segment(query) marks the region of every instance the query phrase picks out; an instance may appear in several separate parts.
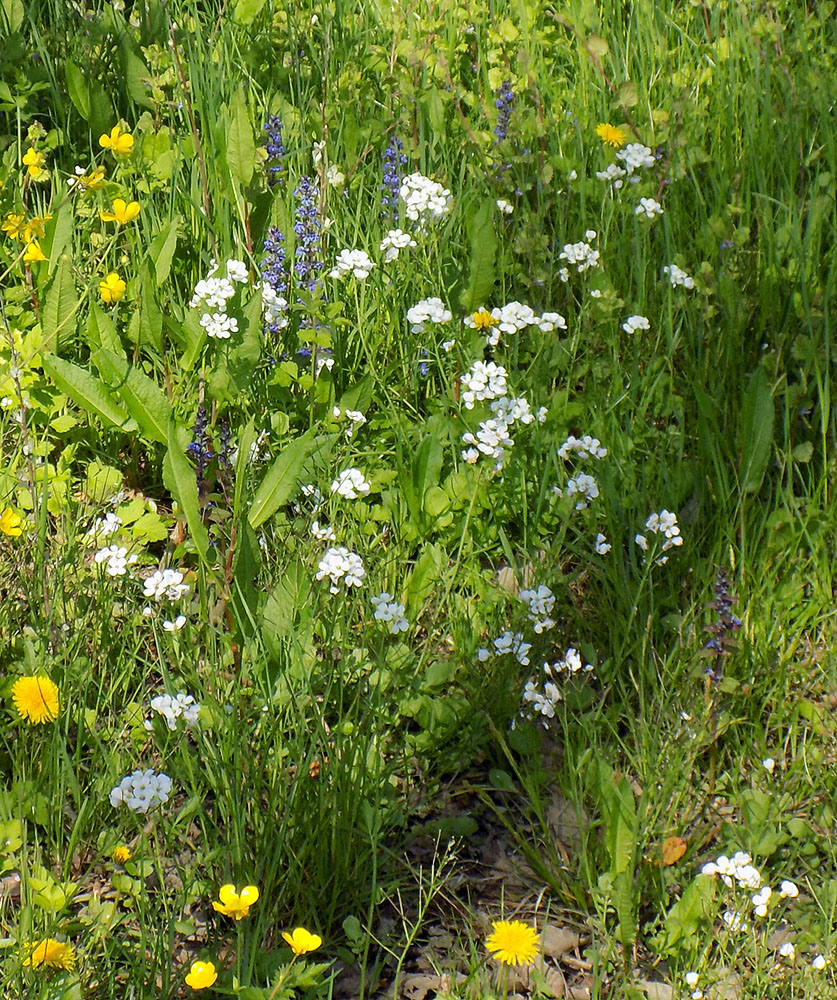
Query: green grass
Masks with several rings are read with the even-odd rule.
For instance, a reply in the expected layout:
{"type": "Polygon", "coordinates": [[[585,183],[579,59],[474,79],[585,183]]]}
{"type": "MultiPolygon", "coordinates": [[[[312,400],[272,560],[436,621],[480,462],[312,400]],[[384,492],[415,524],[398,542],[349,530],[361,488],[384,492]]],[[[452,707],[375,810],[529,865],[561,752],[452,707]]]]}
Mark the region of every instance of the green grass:
{"type": "Polygon", "coordinates": [[[246,998],[383,994],[431,963],[452,997],[498,996],[510,989],[483,946],[491,921],[507,917],[579,927],[582,944],[563,974],[595,996],[637,996],[650,979],[689,997],[685,972],[696,971],[705,995],[733,972],[741,998],[837,997],[831,964],[837,897],[834,845],[833,376],[836,145],[831,102],[837,34],[833,3],[446,3],[139,2],[127,4],[0,1],[0,484],[1,542],[0,663],[7,722],[0,752],[1,986],[10,995],[39,998],[191,996],[185,977],[193,960],[213,961],[220,977],[208,992],[246,998]],[[462,375],[483,359],[505,367],[509,390],[544,418],[512,425],[501,471],[487,454],[466,462],[462,437],[493,416],[486,401],[464,406],[462,375]],[[381,207],[382,155],[393,138],[404,143],[400,176],[419,171],[450,190],[450,210],[422,227],[381,207]],[[211,263],[233,258],[250,271],[227,306],[239,327],[228,340],[208,338],[189,299],[211,263]],[[753,917],[751,899],[699,874],[705,862],[745,850],[774,892],[766,918],[753,917]],[[566,329],[530,325],[490,346],[463,318],[514,301],[565,317],[566,329]],[[270,226],[284,233],[287,326],[265,329],[257,287],[270,226]],[[295,230],[303,177],[315,184],[323,269],[314,292],[288,274],[305,242],[295,230]],[[522,719],[524,685],[572,647],[594,671],[559,679],[553,718],[522,719]],[[172,777],[171,797],[145,814],[111,806],[108,795],[127,773],[148,767],[172,777]],[[621,126],[655,158],[616,188],[595,175],[618,161],[594,131],[601,121],[621,126]],[[57,718],[35,726],[19,716],[11,695],[16,679],[44,674],[59,687],[57,718]],[[737,629],[724,657],[707,649],[719,570],[727,571],[737,629]],[[329,544],[360,555],[366,575],[356,588],[314,578],[329,544]],[[170,729],[149,704],[159,694],[189,693],[201,707],[197,724],[170,729]],[[223,883],[260,888],[250,916],[236,923],[211,908],[223,883]],[[495,837],[515,855],[498,892],[470,867],[495,837]],[[33,946],[47,938],[73,945],[74,970],[24,966],[33,946]],[[145,598],[143,579],[165,567],[182,572],[190,592],[177,600],[145,598]],[[518,591],[543,584],[553,592],[552,626],[536,633],[518,591]],[[366,250],[377,264],[365,280],[328,275],[340,249],[366,250]],[[684,543],[664,554],[645,521],[663,509],[676,513],[684,543]],[[587,239],[600,253],[600,266],[562,276],[562,247],[587,239]],[[453,320],[413,332],[406,311],[426,298],[440,297],[453,320]],[[585,510],[555,492],[580,472],[594,475],[600,493],[585,510]],[[556,452],[570,434],[600,438],[605,458],[561,460],[556,452]],[[408,630],[392,633],[368,599],[385,591],[404,609],[408,630]],[[302,925],[324,939],[313,955],[293,957],[280,933],[302,925]],[[348,501],[329,486],[348,467],[364,473],[369,495],[348,501]],[[527,659],[481,653],[507,630],[532,645],[527,659]],[[378,246],[396,223],[417,241],[388,264],[378,246]],[[138,558],[113,577],[94,553],[114,542],[138,558]],[[135,138],[131,156],[117,157],[97,142],[118,123],[135,138]],[[122,227],[100,219],[116,197],[141,204],[138,219],[122,227]],[[19,229],[36,216],[44,261],[25,263],[19,229]],[[262,124],[278,115],[286,154],[268,161],[262,124]],[[505,137],[498,138],[497,92],[507,80],[515,98],[505,137]],[[120,302],[102,302],[98,283],[113,271],[128,283],[120,302]],[[102,188],[66,184],[96,164],[107,170],[102,188]],[[96,538],[90,529],[108,512],[123,519],[115,535],[96,538]],[[634,213],[640,197],[658,199],[665,212],[652,222],[634,213]],[[30,176],[22,159],[30,148],[44,155],[42,177],[30,176]],[[662,268],[676,263],[695,287],[672,287],[662,268]],[[725,909],[745,910],[748,932],[727,929],[725,909]],[[779,901],[782,878],[799,885],[799,898],[779,901]],[[312,520],[336,532],[332,543],[311,536],[312,520]],[[784,923],[797,957],[778,956],[784,923]],[[647,316],[651,328],[625,332],[630,315],[647,316]],[[662,857],[669,838],[680,838],[682,856],[662,857]]]}

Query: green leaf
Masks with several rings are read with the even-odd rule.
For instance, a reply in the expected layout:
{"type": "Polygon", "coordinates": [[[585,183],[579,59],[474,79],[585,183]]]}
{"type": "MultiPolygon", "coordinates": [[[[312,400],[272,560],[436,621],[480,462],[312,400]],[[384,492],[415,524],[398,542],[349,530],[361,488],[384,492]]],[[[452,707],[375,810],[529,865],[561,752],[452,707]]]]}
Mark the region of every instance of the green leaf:
{"type": "Polygon", "coordinates": [[[207,531],[200,514],[197,481],[195,471],[189,462],[178,441],[177,426],[174,420],[169,419],[167,429],[167,439],[168,447],[163,464],[163,483],[178,503],[185,518],[191,537],[200,556],[205,560],[209,549],[209,540],[207,531]]]}
{"type": "Polygon", "coordinates": [[[138,307],[131,317],[128,329],[128,334],[135,344],[144,347],[151,347],[159,354],[162,350],[162,332],[163,318],[154,294],[155,288],[155,283],[152,277],[150,266],[146,263],[141,270],[139,284],[138,307]]]}
{"type": "Polygon", "coordinates": [[[71,260],[66,256],[61,256],[56,273],[47,291],[43,315],[43,324],[44,344],[52,351],[58,352],[62,335],[66,336],[72,332],[71,321],[80,303],[76,291],[73,277],[71,260]]]}
{"type": "Polygon", "coordinates": [[[675,951],[680,942],[692,940],[701,929],[701,925],[705,925],[712,919],[714,907],[715,880],[709,876],[699,875],[685,890],[681,898],[669,911],[665,919],[665,927],[663,933],[651,943],[654,950],[665,956],[675,951]]]}
{"type": "Polygon", "coordinates": [[[266,0],[238,0],[234,12],[233,17],[235,22],[246,25],[251,23],[264,7],[266,0]]]}
{"type": "Polygon", "coordinates": [[[410,575],[406,590],[406,605],[412,609],[420,609],[429,595],[434,585],[439,578],[446,561],[441,549],[436,544],[430,544],[425,547],[410,575]]]}
{"type": "Polygon", "coordinates": [[[268,470],[252,501],[248,519],[252,528],[256,529],[273,515],[295,492],[306,460],[319,442],[315,435],[315,428],[310,428],[307,432],[286,447],[268,470]]]}
{"type": "Polygon", "coordinates": [[[154,267],[157,287],[163,284],[169,279],[173,257],[177,246],[180,216],[175,216],[157,235],[151,243],[148,249],[147,255],[154,267]]]}
{"type": "Polygon", "coordinates": [[[742,403],[740,486],[743,493],[754,493],[758,491],[762,483],[771,454],[774,429],[774,412],[772,394],[764,369],[760,367],[751,375],[742,403]]]}
{"type": "Polygon", "coordinates": [[[81,71],[75,63],[68,59],[65,63],[65,72],[68,92],[71,100],[76,109],[85,121],[89,121],[90,111],[90,96],[86,81],[81,71]]]}
{"type": "Polygon", "coordinates": [[[240,86],[233,97],[228,110],[228,128],[226,138],[226,160],[232,177],[244,185],[248,184],[253,174],[255,159],[255,145],[243,87],[240,86]]]}
{"type": "Polygon", "coordinates": [[[54,381],[58,388],[82,409],[99,420],[103,421],[106,427],[117,427],[124,431],[134,431],[137,426],[127,412],[111,394],[105,385],[83,368],[50,354],[44,354],[42,361],[43,370],[54,381]]]}
{"type": "Polygon", "coordinates": [[[497,249],[497,239],[494,227],[494,219],[495,205],[492,199],[486,197],[473,212],[468,221],[468,232],[470,243],[470,265],[468,283],[460,301],[467,312],[472,312],[489,300],[495,281],[495,261],[497,249]]]}
{"type": "Polygon", "coordinates": [[[48,259],[48,272],[51,276],[63,258],[65,252],[71,244],[74,227],[73,201],[67,198],[59,207],[52,218],[45,226],[45,239],[42,245],[42,249],[48,259]]]}
{"type": "Polygon", "coordinates": [[[168,429],[172,414],[171,404],[154,381],[134,367],[125,359],[105,349],[99,349],[93,356],[94,362],[111,389],[118,392],[129,412],[147,438],[167,445],[169,437],[168,429]]]}
{"type": "Polygon", "coordinates": [[[9,33],[16,32],[21,26],[24,16],[24,6],[22,0],[3,0],[0,4],[0,9],[3,13],[5,22],[9,33]]]}
{"type": "Polygon", "coordinates": [[[108,350],[118,354],[122,351],[122,345],[110,315],[97,304],[92,303],[88,314],[87,335],[87,342],[92,353],[101,348],[108,350]]]}

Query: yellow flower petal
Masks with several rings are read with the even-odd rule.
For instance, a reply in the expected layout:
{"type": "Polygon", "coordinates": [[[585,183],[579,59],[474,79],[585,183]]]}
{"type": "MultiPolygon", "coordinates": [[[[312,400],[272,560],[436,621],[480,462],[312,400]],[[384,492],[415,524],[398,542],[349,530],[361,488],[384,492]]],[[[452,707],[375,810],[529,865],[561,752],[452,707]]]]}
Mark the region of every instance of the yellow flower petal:
{"type": "Polygon", "coordinates": [[[0,516],[0,532],[10,537],[19,537],[23,531],[23,517],[10,508],[5,508],[0,516]]]}
{"type": "Polygon", "coordinates": [[[317,949],[322,945],[322,938],[318,935],[312,933],[301,927],[296,927],[292,933],[283,932],[282,937],[291,948],[295,955],[298,956],[308,953],[317,949]]]}
{"type": "Polygon", "coordinates": [[[218,978],[215,966],[212,962],[207,962],[197,961],[192,963],[190,971],[185,977],[185,981],[187,985],[196,990],[204,989],[212,986],[218,978]]]}
{"type": "Polygon", "coordinates": [[[521,921],[499,921],[492,923],[493,932],[486,940],[486,946],[496,960],[508,965],[519,965],[531,963],[539,952],[539,941],[537,931],[532,927],[521,921]]]}
{"type": "Polygon", "coordinates": [[[614,126],[608,123],[600,123],[595,130],[597,136],[601,139],[604,144],[615,148],[619,148],[625,145],[628,136],[627,131],[623,126],[614,126]]]}
{"type": "Polygon", "coordinates": [[[53,721],[57,718],[59,707],[59,690],[52,680],[44,676],[25,676],[17,679],[12,687],[12,696],[15,708],[20,718],[35,724],[39,724],[49,721],[53,721]]]}
{"type": "Polygon", "coordinates": [[[42,966],[72,970],[75,964],[75,951],[68,942],[60,942],[55,939],[49,938],[29,946],[27,956],[23,962],[23,966],[35,968],[42,966]]]}

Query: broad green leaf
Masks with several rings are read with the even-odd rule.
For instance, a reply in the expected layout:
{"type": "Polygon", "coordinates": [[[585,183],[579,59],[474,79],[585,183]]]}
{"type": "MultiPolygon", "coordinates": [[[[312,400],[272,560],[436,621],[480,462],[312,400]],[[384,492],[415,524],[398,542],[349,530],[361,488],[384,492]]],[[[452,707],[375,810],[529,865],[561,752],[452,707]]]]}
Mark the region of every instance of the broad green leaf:
{"type": "Polygon", "coordinates": [[[86,80],[80,69],[75,63],[68,59],[65,63],[65,72],[68,92],[71,100],[76,109],[84,120],[89,122],[90,112],[90,97],[86,80]]]}
{"type": "Polygon", "coordinates": [[[147,437],[166,445],[169,438],[169,424],[172,415],[171,404],[155,382],[136,368],[131,366],[127,360],[105,349],[99,349],[93,356],[94,362],[111,389],[118,392],[129,412],[147,437]]]}
{"type": "Polygon", "coordinates": [[[238,520],[244,490],[249,479],[250,459],[251,449],[256,440],[254,419],[252,417],[240,432],[238,438],[238,449],[235,466],[235,482],[233,498],[233,517],[238,520]]]}
{"type": "Polygon", "coordinates": [[[150,78],[150,72],[144,61],[133,49],[128,41],[131,36],[126,32],[121,48],[122,64],[122,73],[127,93],[134,102],[142,107],[153,108],[154,104],[151,98],[149,89],[145,82],[150,78]]]}
{"type": "Polygon", "coordinates": [[[85,369],[51,354],[45,354],[42,360],[43,370],[55,383],[63,394],[68,396],[76,405],[104,423],[106,427],[116,427],[126,431],[135,430],[137,426],[119,401],[114,399],[107,387],[85,369]]]}
{"type": "Polygon", "coordinates": [[[23,0],[3,0],[0,3],[0,9],[4,16],[2,20],[5,21],[5,26],[10,33],[15,32],[20,28],[24,17],[24,9],[23,0]]]}
{"type": "Polygon", "coordinates": [[[155,284],[149,264],[146,262],[141,269],[139,283],[138,306],[132,314],[128,328],[128,335],[135,344],[147,348],[151,348],[159,354],[162,350],[162,332],[163,318],[154,294],[155,284]]]}
{"type": "Polygon", "coordinates": [[[489,300],[495,281],[495,261],[497,249],[497,239],[494,227],[495,204],[491,198],[486,198],[472,213],[468,222],[468,232],[470,244],[470,259],[468,283],[462,297],[462,304],[466,311],[472,312],[489,300]]]}
{"type": "Polygon", "coordinates": [[[71,260],[66,256],[62,256],[53,279],[47,291],[42,323],[43,327],[44,343],[49,350],[58,352],[61,338],[67,336],[72,332],[74,314],[78,307],[80,301],[76,291],[73,277],[71,260]]]}
{"type": "Polygon", "coordinates": [[[443,459],[442,447],[438,439],[434,436],[426,436],[418,447],[412,467],[412,472],[415,501],[419,508],[423,508],[425,494],[431,486],[438,486],[443,459]]]}
{"type": "Polygon", "coordinates": [[[600,60],[607,56],[610,50],[608,42],[601,36],[595,33],[588,36],[586,42],[586,46],[589,53],[597,59],[600,60]]]}
{"type": "Polygon", "coordinates": [[[318,443],[313,427],[301,436],[286,446],[267,472],[252,501],[248,519],[252,528],[256,529],[273,515],[283,504],[287,502],[296,490],[305,462],[318,443]]]}
{"type": "Polygon", "coordinates": [[[178,427],[172,418],[167,424],[167,439],[168,447],[163,464],[163,481],[182,511],[192,540],[200,556],[205,559],[209,549],[208,533],[201,517],[196,475],[183,450],[178,439],[178,427]]]}
{"type": "Polygon", "coordinates": [[[246,519],[242,519],[239,523],[232,569],[233,585],[231,589],[230,606],[235,620],[244,635],[253,635],[258,629],[258,609],[261,593],[256,584],[261,564],[261,553],[256,535],[246,519]]]}
{"type": "Polygon", "coordinates": [[[226,157],[231,176],[244,185],[248,184],[253,174],[255,159],[255,144],[243,87],[240,86],[232,98],[228,111],[228,126],[226,138],[226,157]]]}
{"type": "Polygon", "coordinates": [[[246,25],[251,23],[264,7],[266,0],[237,0],[233,16],[235,22],[246,25]]]}
{"type": "Polygon", "coordinates": [[[425,546],[409,577],[406,589],[406,606],[417,611],[421,608],[441,575],[443,567],[447,563],[441,549],[435,543],[425,546]]]}
{"type": "Polygon", "coordinates": [[[87,326],[87,342],[92,354],[101,347],[118,355],[122,350],[122,345],[110,314],[106,312],[97,304],[93,303],[90,307],[87,326]]]}
{"type": "Polygon", "coordinates": [[[690,941],[712,919],[714,908],[715,880],[709,876],[699,875],[685,890],[679,901],[672,906],[665,918],[664,931],[653,942],[652,947],[664,956],[672,953],[682,941],[690,941]]]}
{"type": "Polygon", "coordinates": [[[42,248],[48,260],[48,272],[51,276],[64,256],[65,252],[71,244],[74,227],[73,201],[68,198],[58,207],[53,217],[45,226],[45,239],[42,244],[42,248]]]}
{"type": "Polygon", "coordinates": [[[758,491],[762,483],[771,454],[774,430],[774,410],[771,389],[764,369],[760,367],[751,375],[742,403],[740,486],[743,493],[754,493],[758,491]]]}
{"type": "Polygon", "coordinates": [[[618,103],[625,107],[632,107],[636,105],[639,99],[637,87],[633,81],[627,80],[620,84],[618,90],[618,103]]]}
{"type": "Polygon", "coordinates": [[[157,235],[151,243],[148,250],[148,257],[154,267],[157,287],[163,284],[168,280],[174,254],[177,246],[180,217],[176,215],[157,235]]]}

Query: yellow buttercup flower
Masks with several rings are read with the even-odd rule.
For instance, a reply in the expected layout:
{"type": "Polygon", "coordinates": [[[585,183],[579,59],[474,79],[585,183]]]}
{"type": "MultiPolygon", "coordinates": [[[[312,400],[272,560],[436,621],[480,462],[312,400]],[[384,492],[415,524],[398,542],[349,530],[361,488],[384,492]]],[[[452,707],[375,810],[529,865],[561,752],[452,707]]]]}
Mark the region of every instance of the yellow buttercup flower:
{"type": "Polygon", "coordinates": [[[46,258],[41,249],[38,240],[32,240],[27,245],[22,257],[23,261],[28,264],[46,260],[46,258]]]}
{"type": "Polygon", "coordinates": [[[493,932],[486,940],[486,945],[493,958],[507,965],[521,965],[531,963],[538,953],[539,947],[538,935],[535,929],[522,921],[499,921],[492,923],[493,932]]]}
{"type": "Polygon", "coordinates": [[[117,845],[112,852],[113,859],[119,864],[123,864],[131,859],[132,855],[131,849],[126,845],[117,845]]]}
{"type": "Polygon", "coordinates": [[[117,124],[111,131],[110,135],[106,134],[102,134],[99,138],[99,145],[104,148],[109,149],[116,154],[124,156],[130,155],[133,149],[134,143],[134,139],[133,135],[127,132],[122,132],[121,127],[117,124]]]}
{"type": "Polygon", "coordinates": [[[316,934],[312,934],[302,927],[296,927],[292,933],[283,932],[282,937],[291,948],[295,956],[299,956],[308,953],[317,949],[322,945],[322,938],[316,934]]]}
{"type": "Polygon", "coordinates": [[[0,227],[7,235],[11,239],[16,239],[22,231],[24,222],[24,214],[9,213],[4,220],[0,227]]]}
{"type": "Polygon", "coordinates": [[[75,169],[75,176],[68,178],[67,183],[71,188],[75,188],[82,191],[91,190],[97,190],[103,187],[105,183],[105,171],[104,167],[99,166],[86,173],[82,167],[77,166],[75,169]]]}
{"type": "Polygon", "coordinates": [[[10,537],[19,537],[23,531],[23,517],[12,509],[7,507],[0,513],[0,532],[10,537]]]}
{"type": "Polygon", "coordinates": [[[595,130],[597,136],[601,139],[604,144],[615,148],[619,148],[625,145],[628,137],[627,130],[621,126],[614,126],[608,123],[600,123],[595,130]]]}
{"type": "Polygon", "coordinates": [[[230,883],[219,887],[219,902],[213,901],[212,905],[216,911],[232,918],[237,921],[248,916],[250,907],[256,903],[260,895],[258,887],[252,886],[244,886],[239,894],[234,886],[230,883]]]}
{"type": "Polygon", "coordinates": [[[43,676],[24,676],[17,679],[12,687],[12,696],[15,708],[20,718],[34,724],[39,724],[49,721],[53,721],[57,718],[59,707],[59,689],[50,678],[43,676]]]}
{"type": "Polygon", "coordinates": [[[115,272],[111,272],[103,280],[99,282],[99,292],[102,302],[107,304],[111,303],[115,303],[121,300],[126,288],[126,282],[115,272]]]}
{"type": "Polygon", "coordinates": [[[191,965],[190,972],[186,975],[185,980],[186,984],[196,990],[204,989],[212,986],[218,978],[215,966],[212,962],[195,961],[191,965]]]}
{"type": "Polygon", "coordinates": [[[138,216],[140,211],[140,206],[137,201],[133,201],[126,203],[123,199],[117,198],[112,202],[112,211],[100,211],[100,218],[104,221],[114,221],[120,225],[124,225],[130,222],[138,216]]]}
{"type": "Polygon", "coordinates": [[[36,151],[33,147],[30,147],[23,156],[22,161],[27,168],[27,173],[32,179],[37,181],[46,179],[50,174],[44,169],[45,155],[36,151]]]}
{"type": "Polygon", "coordinates": [[[44,224],[52,218],[52,214],[48,214],[42,217],[36,215],[23,225],[21,232],[23,241],[26,242],[44,237],[44,224]]]}
{"type": "Polygon", "coordinates": [[[55,939],[49,938],[41,941],[33,946],[29,946],[29,953],[23,962],[23,966],[35,968],[42,966],[53,968],[60,968],[68,971],[73,969],[75,964],[75,951],[68,942],[60,942],[55,939]]]}

